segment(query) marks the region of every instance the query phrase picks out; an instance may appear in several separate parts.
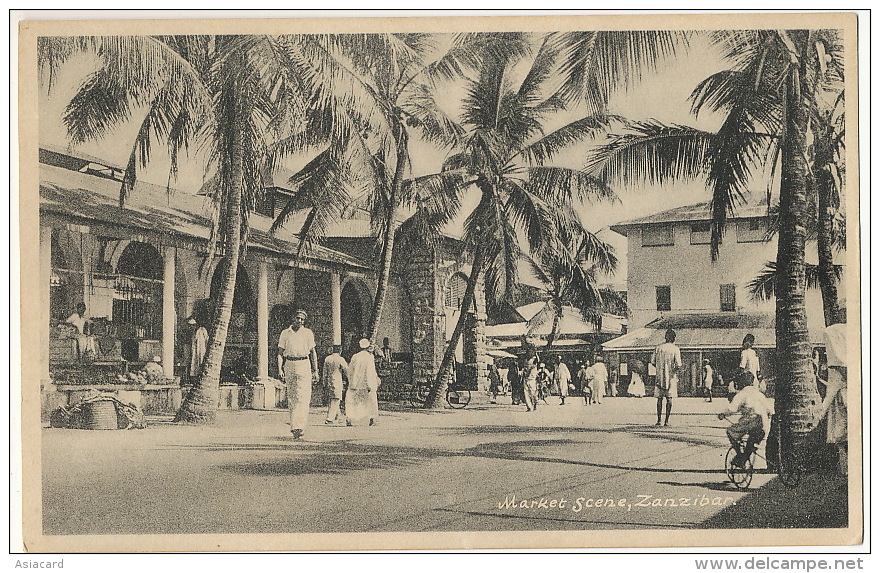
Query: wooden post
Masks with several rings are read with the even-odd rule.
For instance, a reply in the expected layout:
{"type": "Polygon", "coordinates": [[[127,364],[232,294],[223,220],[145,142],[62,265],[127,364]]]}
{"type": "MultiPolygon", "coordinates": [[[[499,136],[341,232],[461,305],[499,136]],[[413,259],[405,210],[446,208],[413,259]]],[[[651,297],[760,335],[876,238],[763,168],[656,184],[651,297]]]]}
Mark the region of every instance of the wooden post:
{"type": "Polygon", "coordinates": [[[257,306],[258,345],[257,352],[257,370],[258,380],[265,380],[269,378],[269,313],[268,290],[268,262],[262,260],[259,264],[258,279],[257,306]]]}
{"type": "Polygon", "coordinates": [[[165,377],[174,379],[176,320],[175,301],[175,281],[176,247],[165,247],[163,256],[164,262],[163,285],[162,320],[162,364],[165,377]]]}

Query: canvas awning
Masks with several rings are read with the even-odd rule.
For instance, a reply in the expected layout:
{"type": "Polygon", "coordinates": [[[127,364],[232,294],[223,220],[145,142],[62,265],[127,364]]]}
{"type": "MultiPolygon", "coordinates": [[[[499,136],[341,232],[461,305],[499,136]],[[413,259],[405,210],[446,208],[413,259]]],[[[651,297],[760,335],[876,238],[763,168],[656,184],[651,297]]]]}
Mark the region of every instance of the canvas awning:
{"type": "MultiPolygon", "coordinates": [[[[632,351],[652,350],[665,342],[665,331],[670,328],[676,331],[675,343],[681,350],[711,350],[736,349],[740,348],[744,337],[750,333],[755,337],[755,348],[775,348],[775,320],[772,315],[755,313],[701,313],[697,314],[669,315],[655,320],[645,326],[603,344],[603,350],[632,351]]],[[[815,345],[822,345],[818,336],[810,336],[815,345]]]]}
{"type": "MultiPolygon", "coordinates": [[[[553,325],[553,314],[540,312],[545,303],[539,302],[516,308],[518,313],[530,319],[526,322],[520,322],[501,324],[486,327],[486,335],[495,338],[518,338],[527,333],[529,337],[542,338],[546,339],[550,335],[553,325]]],[[[601,328],[595,323],[584,319],[582,313],[575,308],[566,306],[557,326],[557,338],[568,338],[586,335],[615,334],[622,332],[625,319],[610,314],[602,313],[601,328]]]]}

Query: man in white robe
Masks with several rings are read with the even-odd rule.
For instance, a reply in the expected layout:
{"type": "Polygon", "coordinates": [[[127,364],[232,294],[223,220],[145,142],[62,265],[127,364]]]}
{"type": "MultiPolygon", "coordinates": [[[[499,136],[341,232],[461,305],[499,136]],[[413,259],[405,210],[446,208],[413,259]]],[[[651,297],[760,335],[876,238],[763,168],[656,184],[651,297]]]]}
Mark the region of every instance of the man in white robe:
{"type": "Polygon", "coordinates": [[[302,438],[307,425],[312,387],[312,382],[318,380],[318,366],[314,333],[303,325],[308,316],[305,310],[297,309],[290,327],[281,332],[278,345],[278,370],[287,385],[291,432],[294,439],[302,438]]]}
{"type": "Polygon", "coordinates": [[[554,371],[554,383],[558,389],[561,401],[560,405],[565,405],[565,399],[568,395],[569,388],[568,387],[571,382],[571,374],[566,364],[562,360],[561,356],[556,356],[556,365],[554,371]]]}
{"type": "Polygon", "coordinates": [[[366,338],[359,341],[360,350],[350,360],[347,373],[349,383],[345,398],[345,405],[347,426],[368,422],[370,426],[377,423],[379,413],[377,391],[381,381],[377,373],[373,351],[370,341],[366,338]]]}

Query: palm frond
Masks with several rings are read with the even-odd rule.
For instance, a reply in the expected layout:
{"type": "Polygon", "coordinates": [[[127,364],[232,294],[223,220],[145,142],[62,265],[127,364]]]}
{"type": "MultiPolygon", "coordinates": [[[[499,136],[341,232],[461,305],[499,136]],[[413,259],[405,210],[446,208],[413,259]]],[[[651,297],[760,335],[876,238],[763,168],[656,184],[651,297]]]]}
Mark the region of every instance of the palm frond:
{"type": "Polygon", "coordinates": [[[427,140],[442,148],[453,147],[459,145],[465,133],[465,129],[446,113],[437,103],[435,97],[435,90],[426,85],[421,84],[414,87],[402,108],[411,116],[407,121],[414,127],[417,127],[427,140]]]}
{"type": "Polygon", "coordinates": [[[573,145],[596,137],[608,128],[612,121],[623,119],[617,116],[607,115],[592,115],[569,123],[525,146],[519,153],[534,165],[541,165],[550,160],[558,153],[573,145]]]}
{"type": "MultiPolygon", "coordinates": [[[[755,278],[748,283],[747,289],[752,298],[757,301],[764,301],[773,299],[776,295],[775,290],[777,279],[779,273],[776,261],[768,261],[755,278]]],[[[806,263],[804,268],[806,279],[806,285],[808,289],[819,289],[821,283],[818,265],[806,263]]],[[[834,272],[837,282],[841,280],[843,273],[843,265],[834,265],[834,272]]]]}
{"type": "Polygon", "coordinates": [[[654,184],[697,179],[708,171],[709,151],[716,136],[711,133],[678,124],[666,125],[654,120],[628,123],[626,127],[631,133],[614,135],[609,142],[593,150],[584,170],[607,183],[634,186],[646,183],[654,184]]]}
{"type": "Polygon", "coordinates": [[[587,112],[592,114],[605,112],[610,95],[619,88],[627,89],[638,81],[644,74],[656,69],[658,64],[688,45],[689,33],[673,31],[593,31],[589,32],[567,32],[555,33],[551,40],[563,60],[561,71],[567,79],[562,94],[566,99],[581,101],[587,106],[587,112]]]}
{"type": "Polygon", "coordinates": [[[532,193],[548,201],[565,201],[606,200],[616,200],[617,196],[612,189],[601,180],[583,170],[553,166],[535,166],[526,168],[527,174],[526,188],[532,193]]]}
{"type": "Polygon", "coordinates": [[[709,151],[709,163],[708,182],[712,191],[711,210],[712,215],[710,248],[712,260],[716,260],[724,233],[727,216],[735,212],[736,207],[745,202],[749,192],[752,169],[766,157],[769,143],[767,138],[755,133],[753,125],[745,113],[734,110],[726,119],[713,141],[709,151]]]}

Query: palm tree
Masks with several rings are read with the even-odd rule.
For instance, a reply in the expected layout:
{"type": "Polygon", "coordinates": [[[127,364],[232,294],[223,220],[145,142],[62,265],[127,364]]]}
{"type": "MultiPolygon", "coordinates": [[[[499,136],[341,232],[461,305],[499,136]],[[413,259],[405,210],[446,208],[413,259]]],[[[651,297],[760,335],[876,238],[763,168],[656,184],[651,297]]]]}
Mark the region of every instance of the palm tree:
{"type": "Polygon", "coordinates": [[[818,403],[810,362],[811,348],[807,330],[804,297],[806,285],[804,250],[811,183],[807,137],[827,99],[835,99],[842,91],[842,47],[834,30],[765,30],[714,33],[713,41],[727,49],[725,54],[734,67],[705,79],[692,93],[695,114],[704,107],[727,114],[717,134],[677,125],[667,126],[654,121],[632,123],[632,132],[616,138],[597,152],[590,166],[590,172],[618,182],[685,180],[707,175],[712,192],[712,257],[716,257],[726,218],[747,195],[753,169],[760,166],[772,174],[779,169],[779,200],[776,296],[776,345],[779,357],[777,385],[780,409],[792,438],[801,443],[815,425],[813,404],[818,403]]]}
{"type": "MultiPolygon", "coordinates": [[[[532,272],[544,286],[545,304],[530,322],[530,331],[544,324],[548,320],[552,320],[551,330],[548,336],[545,351],[549,353],[558,333],[559,325],[566,305],[580,308],[584,319],[599,324],[602,312],[613,302],[619,303],[620,299],[612,290],[599,288],[600,275],[605,276],[612,274],[616,270],[617,260],[613,247],[577,224],[571,230],[560,224],[550,240],[535,255],[527,258],[532,272]]],[[[576,217],[568,217],[576,221],[576,217]]]]}
{"type": "MultiPolygon", "coordinates": [[[[472,68],[475,56],[495,34],[458,34],[442,46],[437,36],[420,33],[396,34],[343,34],[307,37],[303,50],[340,95],[336,113],[338,122],[347,126],[347,135],[337,138],[349,143],[344,159],[307,166],[297,177],[304,181],[311,178],[326,179],[331,169],[358,171],[366,198],[362,202],[370,212],[372,225],[377,235],[378,259],[378,277],[366,337],[375,339],[385,302],[401,209],[411,198],[406,195],[413,187],[409,180],[411,130],[443,148],[454,145],[461,134],[456,125],[437,113],[426,114],[422,102],[430,97],[435,81],[451,78],[462,70],[472,68]]],[[[303,232],[307,240],[319,237],[326,225],[307,226],[314,222],[329,221],[342,210],[338,204],[334,210],[327,207],[326,197],[317,203],[307,200],[292,203],[276,218],[276,229],[297,209],[307,206],[313,209],[303,232]]],[[[351,199],[342,207],[351,207],[351,199]]]]}
{"type": "MultiPolygon", "coordinates": [[[[614,193],[581,170],[549,165],[555,155],[570,145],[591,138],[606,128],[612,118],[601,114],[589,114],[545,134],[545,127],[563,107],[560,92],[546,89],[555,69],[558,54],[546,38],[527,58],[507,48],[518,38],[504,37],[481,54],[477,76],[465,79],[466,95],[461,102],[457,120],[443,113],[444,120],[423,125],[452,124],[461,136],[455,153],[448,157],[441,172],[414,183],[418,189],[431,189],[416,196],[416,211],[409,228],[425,230],[447,222],[459,210],[449,208],[438,196],[448,197],[453,206],[460,206],[463,190],[473,184],[479,193],[478,203],[464,223],[463,244],[472,254],[471,270],[461,305],[461,312],[432,387],[429,404],[437,408],[444,393],[455,348],[464,330],[467,316],[474,305],[477,286],[484,279],[490,305],[502,300],[517,282],[516,265],[520,252],[519,240],[521,236],[531,252],[537,252],[553,234],[555,223],[572,211],[565,206],[590,198],[610,198],[614,193]],[[514,75],[514,68],[522,63],[524,76],[514,75]]],[[[438,106],[427,95],[421,104],[424,116],[439,112],[438,106]]]]}
{"type": "Polygon", "coordinates": [[[313,96],[304,90],[303,58],[297,58],[293,39],[251,35],[205,36],[178,36],[96,37],[69,39],[41,38],[40,59],[50,78],[64,60],[77,51],[90,51],[98,56],[100,64],[69,103],[64,117],[73,143],[100,138],[117,124],[139,118],[140,124],[120,190],[120,204],[135,188],[138,171],[150,161],[153,142],[166,146],[171,158],[169,182],[176,176],[179,154],[195,147],[208,157],[206,189],[214,198],[216,207],[209,250],[211,256],[218,252],[226,258],[205,360],[200,376],[177,413],[176,422],[209,423],[215,418],[219,391],[219,375],[231,313],[239,260],[245,247],[248,230],[248,214],[263,187],[262,174],[273,172],[277,161],[294,146],[283,138],[294,130],[300,143],[310,139],[301,112],[313,96]],[[146,109],[144,116],[133,117],[138,109],[146,109]],[[289,64],[296,59],[300,67],[289,64]]]}

